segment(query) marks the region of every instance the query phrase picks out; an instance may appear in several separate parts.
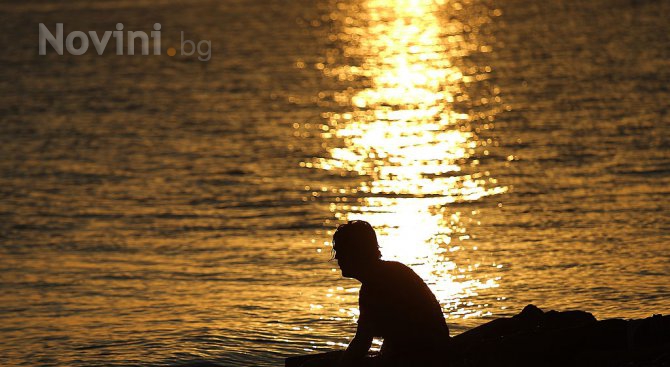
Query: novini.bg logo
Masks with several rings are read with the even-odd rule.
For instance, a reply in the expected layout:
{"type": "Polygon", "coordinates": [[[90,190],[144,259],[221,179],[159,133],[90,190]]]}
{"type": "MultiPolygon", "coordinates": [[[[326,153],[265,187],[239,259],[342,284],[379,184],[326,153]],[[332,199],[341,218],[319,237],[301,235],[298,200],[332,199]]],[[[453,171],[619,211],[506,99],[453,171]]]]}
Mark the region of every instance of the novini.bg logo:
{"type": "MultiPolygon", "coordinates": [[[[71,55],[81,55],[87,52],[91,43],[99,55],[103,54],[111,38],[114,38],[116,55],[124,55],[125,45],[127,43],[127,55],[136,55],[136,40],[140,39],[140,48],[138,52],[142,55],[150,55],[150,42],[153,55],[161,55],[161,23],[155,23],[149,36],[145,31],[123,31],[124,26],[121,22],[116,24],[116,31],[106,31],[100,36],[96,31],[72,31],[64,38],[64,23],[56,23],[55,36],[43,23],[39,23],[39,55],[47,55],[47,41],[58,55],[63,55],[65,49],[71,55]],[[75,39],[79,39],[79,44],[75,46],[75,39]]],[[[199,61],[209,61],[211,57],[211,40],[200,40],[196,45],[194,41],[184,39],[184,33],[182,30],[181,35],[180,51],[182,56],[191,56],[197,51],[199,61]]],[[[167,49],[168,56],[175,56],[177,52],[176,48],[171,47],[167,49]]]]}

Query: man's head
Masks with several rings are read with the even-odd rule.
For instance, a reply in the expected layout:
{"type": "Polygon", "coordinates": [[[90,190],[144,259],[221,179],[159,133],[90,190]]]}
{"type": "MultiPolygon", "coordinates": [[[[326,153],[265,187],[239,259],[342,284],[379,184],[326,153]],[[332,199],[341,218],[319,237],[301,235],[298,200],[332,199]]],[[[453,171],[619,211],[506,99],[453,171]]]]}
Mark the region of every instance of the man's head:
{"type": "Polygon", "coordinates": [[[368,222],[360,220],[355,220],[339,226],[333,236],[333,248],[335,252],[335,257],[344,277],[351,277],[356,278],[366,266],[377,261],[381,258],[381,254],[374,229],[368,222]]]}

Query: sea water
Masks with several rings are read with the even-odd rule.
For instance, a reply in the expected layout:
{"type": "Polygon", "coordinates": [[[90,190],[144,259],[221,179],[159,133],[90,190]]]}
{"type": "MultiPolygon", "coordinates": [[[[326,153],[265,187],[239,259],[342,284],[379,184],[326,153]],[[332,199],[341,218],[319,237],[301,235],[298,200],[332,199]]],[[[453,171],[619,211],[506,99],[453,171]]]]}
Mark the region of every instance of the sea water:
{"type": "Polygon", "coordinates": [[[667,1],[558,1],[417,0],[179,1],[112,0],[59,2],[25,1],[1,4],[0,101],[0,365],[61,366],[193,365],[200,362],[232,366],[278,366],[288,356],[344,347],[356,329],[358,282],[342,278],[331,256],[331,236],[338,223],[363,218],[375,225],[384,257],[408,264],[424,278],[438,298],[453,335],[497,317],[513,315],[530,302],[544,309],[584,309],[599,318],[635,318],[670,312],[670,115],[670,27],[667,1]],[[127,30],[151,32],[155,23],[161,23],[162,55],[118,55],[113,52],[58,55],[48,44],[46,55],[38,54],[40,22],[52,30],[105,32],[122,22],[127,30]],[[182,52],[183,33],[194,42],[211,41],[211,58],[206,62],[182,52]]]}

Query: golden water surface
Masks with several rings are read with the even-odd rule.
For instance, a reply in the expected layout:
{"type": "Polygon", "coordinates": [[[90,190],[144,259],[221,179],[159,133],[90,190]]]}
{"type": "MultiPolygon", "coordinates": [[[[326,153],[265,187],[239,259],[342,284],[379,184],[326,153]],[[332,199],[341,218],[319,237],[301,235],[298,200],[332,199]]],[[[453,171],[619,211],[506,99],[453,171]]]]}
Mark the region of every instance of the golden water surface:
{"type": "Polygon", "coordinates": [[[437,295],[453,336],[495,318],[515,314],[530,302],[544,309],[584,309],[599,317],[640,317],[669,312],[670,135],[667,110],[670,50],[667,2],[440,0],[151,1],[51,2],[28,0],[0,5],[0,32],[8,41],[0,58],[0,334],[0,366],[190,366],[204,362],[227,366],[277,366],[288,356],[343,347],[355,333],[359,282],[343,278],[331,258],[331,236],[338,224],[354,219],[368,220],[377,231],[384,258],[401,261],[414,269],[437,295]],[[98,55],[91,47],[87,55],[37,55],[37,23],[64,23],[66,33],[76,30],[103,33],[123,21],[126,30],[151,31],[155,22],[162,23],[162,47],[179,49],[181,31],[189,41],[212,40],[212,59],[206,63],[181,55],[98,55]]]}
{"type": "MultiPolygon", "coordinates": [[[[439,19],[438,13],[449,7],[459,7],[463,5],[427,0],[399,0],[395,1],[369,1],[351,4],[340,4],[329,16],[342,26],[329,36],[341,47],[337,51],[356,61],[354,66],[328,62],[315,65],[327,77],[345,81],[361,81],[364,86],[346,89],[334,94],[335,101],[349,108],[345,112],[325,112],[321,135],[328,155],[301,164],[302,166],[339,173],[343,171],[361,176],[357,186],[325,186],[320,189],[340,194],[330,204],[330,210],[338,221],[361,219],[369,221],[376,229],[384,258],[399,261],[409,265],[428,283],[450,318],[479,316],[491,313],[470,301],[480,290],[497,287],[501,276],[487,278],[473,274],[473,269],[502,265],[472,261],[467,264],[457,264],[452,260],[454,252],[463,252],[476,259],[477,245],[470,240],[469,227],[477,223],[477,211],[464,211],[451,204],[481,200],[485,197],[504,193],[509,189],[498,184],[493,173],[480,169],[475,154],[488,154],[478,136],[478,130],[492,128],[502,104],[497,94],[491,101],[483,99],[477,104],[491,107],[477,114],[456,108],[456,103],[470,101],[466,85],[486,80],[492,67],[478,64],[464,71],[459,60],[473,53],[486,52],[490,47],[478,40],[476,30],[497,14],[495,10],[474,18],[468,23],[439,19]],[[462,30],[466,27],[475,30],[466,36],[462,30]]],[[[355,293],[330,288],[327,295],[349,301],[355,293]]],[[[339,311],[355,318],[357,307],[350,307],[339,311]]]]}

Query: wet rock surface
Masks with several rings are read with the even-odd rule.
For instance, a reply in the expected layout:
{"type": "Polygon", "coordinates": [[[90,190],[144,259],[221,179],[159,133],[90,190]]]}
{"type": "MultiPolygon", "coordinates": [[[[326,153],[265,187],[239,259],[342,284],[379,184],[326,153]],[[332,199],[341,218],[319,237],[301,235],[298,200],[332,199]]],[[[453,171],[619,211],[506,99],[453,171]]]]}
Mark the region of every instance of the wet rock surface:
{"type": "MultiPolygon", "coordinates": [[[[597,320],[591,313],[583,311],[544,311],[533,305],[528,305],[518,314],[509,318],[500,318],[470,330],[451,338],[450,349],[444,353],[444,366],[457,367],[501,366],[595,366],[611,367],[628,366],[670,366],[670,316],[656,315],[643,319],[626,320],[622,319],[597,320]]],[[[311,355],[286,358],[286,367],[297,367],[312,359],[311,355]]]]}

